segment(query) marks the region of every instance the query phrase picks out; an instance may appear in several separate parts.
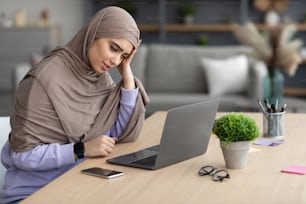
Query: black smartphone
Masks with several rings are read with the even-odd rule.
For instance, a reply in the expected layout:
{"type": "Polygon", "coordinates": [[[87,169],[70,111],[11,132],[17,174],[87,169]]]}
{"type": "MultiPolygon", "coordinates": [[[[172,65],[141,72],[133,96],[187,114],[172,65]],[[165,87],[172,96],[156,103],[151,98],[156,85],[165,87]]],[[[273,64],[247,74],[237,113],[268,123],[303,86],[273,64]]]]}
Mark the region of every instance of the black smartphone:
{"type": "Polygon", "coordinates": [[[81,174],[82,173],[94,176],[105,178],[113,178],[118,177],[123,175],[124,173],[120,171],[118,171],[107,169],[97,167],[94,167],[90,168],[81,170],[81,174]]]}

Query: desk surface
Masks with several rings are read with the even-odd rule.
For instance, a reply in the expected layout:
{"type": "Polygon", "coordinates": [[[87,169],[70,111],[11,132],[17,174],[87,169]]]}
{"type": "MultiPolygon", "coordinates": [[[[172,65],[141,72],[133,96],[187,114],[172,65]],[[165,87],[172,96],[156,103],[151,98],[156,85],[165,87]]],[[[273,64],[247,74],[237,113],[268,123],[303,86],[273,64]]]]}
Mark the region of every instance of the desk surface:
{"type": "MultiPolygon", "coordinates": [[[[247,167],[243,169],[228,170],[232,178],[221,183],[212,181],[210,176],[198,177],[197,172],[202,165],[212,165],[218,168],[225,168],[224,162],[218,139],[212,134],[207,152],[203,155],[194,158],[168,167],[153,171],[107,164],[104,158],[89,159],[85,161],[23,201],[22,204],[51,203],[85,203],[89,204],[94,203],[100,204],[105,203],[109,204],[114,203],[163,203],[167,204],[174,203],[211,203],[233,203],[237,204],[266,203],[272,204],[289,203],[299,204],[306,203],[306,176],[301,175],[281,173],[282,168],[293,165],[301,165],[306,166],[306,114],[286,114],[285,123],[285,143],[278,146],[270,147],[253,145],[253,149],[259,150],[250,152],[247,167]],[[79,173],[81,169],[88,168],[94,166],[114,169],[125,172],[124,176],[108,180],[79,173]]],[[[158,112],[146,120],[139,139],[135,143],[118,144],[111,157],[159,143],[161,133],[166,113],[158,112]]],[[[262,127],[262,118],[260,113],[249,113],[258,123],[262,127]]],[[[216,116],[220,117],[221,113],[216,116]]]]}

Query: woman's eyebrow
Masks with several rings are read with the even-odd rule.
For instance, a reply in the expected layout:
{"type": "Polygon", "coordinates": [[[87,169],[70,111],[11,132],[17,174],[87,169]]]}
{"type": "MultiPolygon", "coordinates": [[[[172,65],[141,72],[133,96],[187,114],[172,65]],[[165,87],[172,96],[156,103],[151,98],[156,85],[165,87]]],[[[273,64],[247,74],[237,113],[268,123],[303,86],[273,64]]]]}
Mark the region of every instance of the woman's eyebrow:
{"type": "MultiPolygon", "coordinates": [[[[120,46],[120,45],[113,41],[111,42],[122,52],[124,52],[124,51],[120,46]]],[[[125,52],[125,54],[128,55],[131,53],[125,52]]]]}
{"type": "Polygon", "coordinates": [[[120,46],[120,45],[113,41],[112,42],[120,51],[124,51],[120,46]]]}

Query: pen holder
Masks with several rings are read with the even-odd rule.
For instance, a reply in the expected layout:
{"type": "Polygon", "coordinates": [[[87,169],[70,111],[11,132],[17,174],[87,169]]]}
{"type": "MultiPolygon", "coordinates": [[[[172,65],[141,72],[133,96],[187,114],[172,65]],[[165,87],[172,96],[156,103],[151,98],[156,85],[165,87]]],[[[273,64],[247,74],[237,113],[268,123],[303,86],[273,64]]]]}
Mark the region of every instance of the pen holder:
{"type": "Polygon", "coordinates": [[[275,137],[284,137],[284,122],[285,112],[278,112],[274,113],[269,113],[263,114],[263,131],[264,137],[274,138],[275,137]]]}

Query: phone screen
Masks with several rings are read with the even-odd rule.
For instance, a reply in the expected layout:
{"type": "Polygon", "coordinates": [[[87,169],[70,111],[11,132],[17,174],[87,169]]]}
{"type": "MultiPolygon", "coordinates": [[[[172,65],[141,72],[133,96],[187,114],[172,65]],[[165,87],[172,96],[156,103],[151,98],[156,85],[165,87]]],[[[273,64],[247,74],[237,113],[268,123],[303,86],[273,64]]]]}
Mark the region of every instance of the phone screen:
{"type": "Polygon", "coordinates": [[[123,172],[107,169],[96,167],[91,167],[93,168],[85,169],[81,170],[82,173],[94,176],[96,176],[104,178],[112,178],[120,176],[124,175],[123,174],[123,172]]]}

